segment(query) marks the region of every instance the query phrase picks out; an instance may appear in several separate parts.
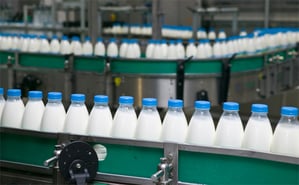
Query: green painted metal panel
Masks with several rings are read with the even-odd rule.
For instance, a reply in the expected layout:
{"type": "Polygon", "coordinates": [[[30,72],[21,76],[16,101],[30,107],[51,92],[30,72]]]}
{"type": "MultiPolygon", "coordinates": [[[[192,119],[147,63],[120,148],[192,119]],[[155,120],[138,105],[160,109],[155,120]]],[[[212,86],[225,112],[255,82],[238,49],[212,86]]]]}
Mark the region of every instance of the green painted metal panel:
{"type": "Polygon", "coordinates": [[[263,68],[264,64],[264,60],[263,56],[256,56],[252,57],[248,57],[236,58],[232,61],[231,72],[244,72],[248,71],[261,70],[263,68]]]}
{"type": "Polygon", "coordinates": [[[242,157],[225,155],[205,153],[183,151],[179,151],[179,180],[185,182],[195,183],[214,184],[299,184],[299,165],[283,163],[259,159],[242,157]]]}
{"type": "Polygon", "coordinates": [[[221,73],[222,68],[222,64],[220,60],[206,60],[208,61],[201,60],[199,61],[194,60],[187,62],[185,65],[185,73],[188,74],[217,74],[221,73]]]}
{"type": "Polygon", "coordinates": [[[105,67],[105,60],[104,58],[94,57],[78,57],[76,56],[74,60],[74,69],[78,71],[87,71],[91,72],[104,73],[105,67]]]}
{"type": "Polygon", "coordinates": [[[121,145],[103,144],[107,149],[107,156],[105,160],[99,163],[99,171],[101,172],[117,174],[142,177],[150,178],[152,174],[156,172],[158,163],[160,162],[160,158],[164,156],[163,149],[153,148],[141,147],[121,145]]]}
{"type": "Polygon", "coordinates": [[[19,56],[19,64],[23,66],[30,67],[44,68],[55,69],[64,69],[65,56],[61,55],[53,55],[47,54],[49,55],[43,54],[36,54],[24,53],[20,53],[19,56]]]}
{"type": "MultiPolygon", "coordinates": [[[[14,52],[6,51],[0,51],[0,64],[7,64],[7,61],[9,56],[14,57],[14,52]]],[[[12,60],[12,63],[14,63],[14,60],[12,60]]]]}
{"type": "Polygon", "coordinates": [[[1,146],[0,159],[2,160],[6,160],[10,161],[36,165],[43,166],[43,162],[49,158],[53,156],[54,147],[56,143],[56,140],[54,139],[43,138],[31,136],[25,136],[13,134],[5,133],[1,133],[0,136],[0,142],[1,146]]]}

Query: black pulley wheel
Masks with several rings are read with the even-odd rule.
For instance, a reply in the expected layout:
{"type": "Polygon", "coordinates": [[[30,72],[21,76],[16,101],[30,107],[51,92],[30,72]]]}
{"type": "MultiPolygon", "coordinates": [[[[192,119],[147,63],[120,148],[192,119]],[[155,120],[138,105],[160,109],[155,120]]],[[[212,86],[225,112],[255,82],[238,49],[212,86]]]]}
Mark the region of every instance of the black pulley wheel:
{"type": "Polygon", "coordinates": [[[75,176],[81,175],[79,176],[85,175],[86,179],[87,182],[91,181],[96,175],[96,173],[98,169],[98,158],[96,153],[92,147],[88,144],[84,142],[80,141],[74,141],[64,147],[60,153],[58,163],[61,175],[63,176],[66,181],[71,182],[76,182],[75,176]]]}

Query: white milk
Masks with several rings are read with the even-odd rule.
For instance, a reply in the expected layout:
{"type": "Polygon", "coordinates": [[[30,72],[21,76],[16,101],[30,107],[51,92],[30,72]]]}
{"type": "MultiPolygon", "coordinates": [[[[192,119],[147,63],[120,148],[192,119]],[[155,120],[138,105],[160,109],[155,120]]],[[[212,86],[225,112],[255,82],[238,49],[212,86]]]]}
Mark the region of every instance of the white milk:
{"type": "Polygon", "coordinates": [[[39,40],[36,35],[31,35],[31,38],[30,38],[28,51],[30,52],[34,52],[34,53],[39,51],[40,49],[40,44],[39,40]]]}
{"type": "Polygon", "coordinates": [[[218,34],[218,38],[221,39],[226,39],[226,34],[224,30],[220,30],[218,34]]]}
{"type": "Polygon", "coordinates": [[[121,45],[120,44],[120,49],[119,53],[120,57],[124,58],[124,56],[125,58],[128,50],[128,44],[129,40],[127,39],[123,39],[121,45]]]}
{"type": "Polygon", "coordinates": [[[176,49],[177,54],[177,58],[181,59],[184,58],[185,58],[185,49],[182,43],[182,40],[177,40],[176,49]]]}
{"type": "Polygon", "coordinates": [[[74,134],[76,134],[85,135],[87,129],[89,116],[88,111],[84,103],[85,101],[85,95],[83,94],[72,94],[71,97],[71,102],[72,102],[69,108],[68,109],[65,120],[64,131],[64,132],[68,132],[74,134]]]}
{"type": "Polygon", "coordinates": [[[112,57],[117,57],[118,55],[118,47],[116,43],[116,39],[112,38],[111,37],[110,42],[107,47],[107,56],[112,57]]]}
{"type": "Polygon", "coordinates": [[[3,88],[0,88],[0,122],[1,120],[2,114],[5,103],[6,102],[3,96],[3,90],[4,92],[3,88]]]}
{"type": "Polygon", "coordinates": [[[73,37],[72,39],[71,46],[73,54],[77,56],[82,55],[83,49],[82,50],[82,45],[79,39],[79,37],[73,37]]]}
{"type": "Polygon", "coordinates": [[[168,54],[168,46],[166,42],[166,40],[161,40],[161,49],[162,53],[161,51],[161,57],[162,59],[166,59],[168,54]]]}
{"type": "Polygon", "coordinates": [[[177,59],[177,54],[175,42],[174,40],[170,40],[169,42],[168,53],[167,58],[170,59],[177,59]]]}
{"type": "Polygon", "coordinates": [[[143,140],[156,141],[160,141],[161,130],[162,128],[160,116],[157,110],[157,100],[153,98],[145,98],[141,101],[143,101],[143,107],[139,115],[137,122],[136,134],[135,135],[136,139],[143,140]]]}
{"type": "Polygon", "coordinates": [[[155,41],[153,40],[149,40],[146,48],[145,54],[146,58],[153,58],[154,44],[155,41]]]}
{"type": "Polygon", "coordinates": [[[70,54],[71,52],[71,48],[69,40],[68,42],[68,38],[67,36],[63,36],[61,40],[60,49],[60,53],[64,55],[65,54],[70,54]]]}
{"type": "Polygon", "coordinates": [[[60,51],[60,44],[58,39],[56,35],[55,34],[52,38],[51,42],[50,43],[50,49],[51,53],[58,54],[60,51]]]}
{"type": "Polygon", "coordinates": [[[167,142],[184,143],[185,141],[188,128],[187,122],[186,118],[182,109],[183,105],[183,101],[181,100],[172,100],[172,99],[168,101],[168,110],[163,121],[162,129],[161,138],[162,141],[167,142]]]}
{"type": "Polygon", "coordinates": [[[41,122],[45,107],[42,101],[42,92],[40,91],[29,91],[29,99],[25,107],[25,108],[22,120],[22,128],[24,129],[40,131],[41,122]]]}
{"type": "Polygon", "coordinates": [[[213,146],[214,142],[215,132],[215,128],[213,120],[211,115],[209,111],[210,107],[210,102],[204,101],[196,101],[195,104],[195,111],[191,119],[189,124],[187,137],[185,142],[196,145],[213,146]]]}
{"type": "Polygon", "coordinates": [[[87,132],[88,135],[98,136],[109,137],[111,134],[112,122],[113,124],[112,115],[108,105],[108,96],[98,95],[94,97],[94,102],[95,104],[92,109],[90,114],[87,132]]]}
{"type": "Polygon", "coordinates": [[[49,92],[48,95],[48,102],[46,105],[44,113],[42,118],[40,130],[46,132],[63,132],[65,119],[66,115],[65,109],[61,101],[62,97],[62,96],[61,92],[49,92]]]}
{"type": "Polygon", "coordinates": [[[24,35],[21,49],[19,49],[23,52],[27,52],[29,48],[29,42],[30,40],[29,35],[24,35]]]}
{"type": "Polygon", "coordinates": [[[136,54],[135,55],[134,44],[133,46],[134,42],[133,40],[128,40],[128,44],[126,53],[125,57],[128,58],[135,58],[136,54]]]}
{"type": "Polygon", "coordinates": [[[189,57],[193,56],[195,59],[196,55],[197,49],[194,43],[194,40],[189,40],[189,43],[186,49],[186,56],[189,57]]]}
{"type": "Polygon", "coordinates": [[[3,110],[2,114],[1,125],[5,127],[20,128],[21,128],[22,119],[25,107],[24,106],[23,102],[20,97],[21,95],[21,91],[18,89],[8,89],[7,94],[8,97],[4,107],[3,110]]]}
{"type": "Polygon", "coordinates": [[[239,104],[232,102],[225,102],[223,107],[224,111],[220,118],[216,131],[215,140],[214,144],[217,146],[229,148],[240,148],[241,146],[244,133],[242,123],[238,113],[239,108],[239,104]]]}
{"type": "Polygon", "coordinates": [[[45,35],[42,35],[41,37],[40,44],[40,48],[39,52],[44,53],[49,53],[50,51],[50,45],[45,35]]]}
{"type": "Polygon", "coordinates": [[[211,28],[208,34],[208,39],[211,40],[215,40],[216,38],[216,34],[214,30],[214,29],[211,28]]]}
{"type": "Polygon", "coordinates": [[[119,99],[119,107],[116,112],[114,117],[112,130],[111,135],[112,137],[119,138],[134,139],[135,137],[135,133],[137,122],[137,117],[135,111],[133,107],[133,101],[134,101],[133,97],[127,96],[121,96],[119,99]]]}
{"type": "Polygon", "coordinates": [[[242,143],[242,147],[245,148],[253,150],[265,152],[269,152],[272,140],[272,135],[273,135],[271,126],[270,121],[267,116],[268,108],[266,105],[258,104],[253,104],[252,107],[252,114],[249,119],[245,129],[244,135],[242,143]]]}
{"type": "Polygon", "coordinates": [[[299,123],[297,119],[298,115],[298,108],[294,107],[282,107],[281,110],[281,118],[278,123],[278,124],[275,129],[271,146],[271,152],[279,154],[292,156],[297,157],[299,157],[299,123]]]}
{"type": "Polygon", "coordinates": [[[136,58],[140,58],[141,56],[141,49],[139,45],[137,40],[135,38],[133,41],[133,46],[135,57],[136,58]]]}
{"type": "Polygon", "coordinates": [[[82,51],[83,49],[82,54],[86,56],[91,56],[93,53],[93,49],[92,45],[90,41],[91,41],[90,38],[91,37],[87,37],[86,36],[85,41],[83,44],[82,51]]]}
{"type": "Polygon", "coordinates": [[[206,55],[204,43],[199,43],[197,47],[196,56],[197,59],[202,59],[207,58],[206,55]]]}
{"type": "Polygon", "coordinates": [[[105,56],[106,51],[105,46],[103,42],[102,38],[98,38],[97,41],[97,42],[94,49],[94,55],[99,56],[105,56]]]}

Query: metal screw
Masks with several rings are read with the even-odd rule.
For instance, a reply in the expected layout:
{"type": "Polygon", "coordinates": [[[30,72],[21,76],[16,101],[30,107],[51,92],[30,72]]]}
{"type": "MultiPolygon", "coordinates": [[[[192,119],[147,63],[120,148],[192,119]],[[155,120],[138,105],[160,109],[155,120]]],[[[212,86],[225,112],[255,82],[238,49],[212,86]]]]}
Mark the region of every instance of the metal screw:
{"type": "Polygon", "coordinates": [[[81,164],[79,163],[77,163],[76,166],[76,168],[80,169],[81,168],[81,164]]]}

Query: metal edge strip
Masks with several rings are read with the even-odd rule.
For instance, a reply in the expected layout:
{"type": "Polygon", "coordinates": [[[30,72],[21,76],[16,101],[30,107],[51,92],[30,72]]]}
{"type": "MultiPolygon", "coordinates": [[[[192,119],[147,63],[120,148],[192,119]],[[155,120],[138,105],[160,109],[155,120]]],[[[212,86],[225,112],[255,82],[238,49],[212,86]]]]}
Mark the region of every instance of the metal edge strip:
{"type": "Polygon", "coordinates": [[[0,167],[2,168],[6,168],[18,170],[23,171],[42,174],[48,175],[52,175],[53,173],[53,169],[51,168],[28,164],[21,163],[17,162],[13,162],[4,160],[0,160],[0,167]]]}

